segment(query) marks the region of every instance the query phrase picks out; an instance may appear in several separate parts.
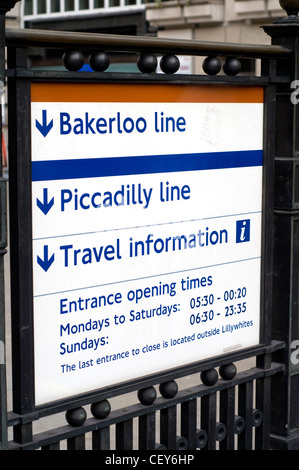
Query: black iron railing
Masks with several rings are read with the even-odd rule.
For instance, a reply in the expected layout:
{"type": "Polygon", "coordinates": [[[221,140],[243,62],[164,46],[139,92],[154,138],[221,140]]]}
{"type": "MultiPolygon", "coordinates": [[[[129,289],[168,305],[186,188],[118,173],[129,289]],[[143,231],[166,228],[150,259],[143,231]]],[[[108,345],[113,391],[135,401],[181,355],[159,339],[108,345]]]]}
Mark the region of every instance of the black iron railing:
{"type": "MultiPolygon", "coordinates": [[[[8,413],[8,426],[13,428],[13,436],[7,447],[13,449],[83,449],[89,446],[93,449],[140,450],[254,449],[281,448],[290,444],[297,447],[298,424],[294,420],[291,439],[287,428],[281,429],[281,424],[289,411],[288,392],[291,381],[293,397],[296,393],[298,369],[290,366],[290,340],[295,339],[296,331],[291,334],[276,307],[276,300],[284,312],[283,319],[296,316],[296,311],[289,314],[281,297],[277,300],[280,274],[287,289],[291,270],[287,262],[280,273],[281,257],[285,264],[287,256],[279,251],[285,235],[289,241],[293,235],[292,228],[286,235],[279,219],[287,216],[285,207],[277,211],[274,206],[275,201],[284,204],[277,195],[278,187],[275,177],[275,158],[281,145],[278,135],[284,108],[295,112],[290,103],[291,84],[296,78],[296,63],[298,23],[289,21],[264,28],[274,38],[288,37],[288,41],[275,38],[272,46],[172,40],[155,38],[23,30],[7,30],[6,45],[8,52],[7,76],[11,103],[10,122],[10,184],[12,264],[13,410],[8,413]],[[22,154],[30,152],[29,126],[26,122],[30,100],[28,84],[31,80],[40,81],[56,80],[62,82],[127,82],[150,83],[156,80],[160,83],[262,85],[265,91],[264,152],[265,162],[263,240],[263,272],[261,330],[260,344],[247,350],[231,352],[224,355],[135,380],[44,406],[34,406],[34,378],[29,366],[32,362],[32,283],[30,272],[31,249],[26,248],[26,262],[24,265],[24,238],[19,237],[19,231],[25,232],[27,239],[31,233],[30,194],[24,194],[21,189],[30,182],[30,161],[23,161],[22,154]],[[61,50],[61,60],[66,67],[65,71],[34,70],[28,67],[27,51],[31,46],[61,50]],[[104,72],[110,53],[135,53],[141,75],[104,72]],[[180,75],[177,55],[206,56],[203,75],[180,75]],[[243,58],[262,59],[261,76],[238,76],[243,58]],[[59,413],[65,413],[66,424],[41,432],[34,432],[33,424],[43,419],[49,419],[59,413]],[[128,393],[137,393],[139,403],[112,410],[110,401],[114,398],[128,393]],[[200,373],[198,383],[190,388],[179,390],[178,379],[200,373]],[[93,55],[94,72],[79,72],[84,57],[93,55]],[[154,74],[157,54],[164,58],[163,75],[154,74]],[[12,131],[14,124],[23,128],[17,137],[12,131]],[[252,367],[243,370],[246,359],[252,361],[252,367]],[[278,250],[273,268],[273,248],[278,250]],[[280,391],[279,398],[273,390],[273,384],[280,391]],[[285,401],[280,411],[277,401],[285,401]],[[280,240],[274,239],[274,229],[280,240]],[[22,97],[22,106],[16,102],[22,97]]],[[[286,125],[289,135],[293,132],[289,117],[286,125]]],[[[292,252],[291,265],[297,258],[297,252],[292,252]]],[[[284,175],[277,170],[279,183],[284,175]]],[[[297,213],[291,212],[291,217],[296,221],[297,213]]],[[[288,155],[278,155],[279,161],[288,155]]],[[[296,294],[291,300],[296,305],[296,294]]]]}

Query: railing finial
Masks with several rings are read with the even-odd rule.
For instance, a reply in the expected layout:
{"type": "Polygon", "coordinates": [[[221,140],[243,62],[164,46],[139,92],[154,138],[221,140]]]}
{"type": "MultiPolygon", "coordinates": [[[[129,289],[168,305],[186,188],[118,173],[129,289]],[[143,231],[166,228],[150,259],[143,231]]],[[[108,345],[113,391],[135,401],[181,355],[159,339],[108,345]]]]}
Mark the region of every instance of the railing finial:
{"type": "Polygon", "coordinates": [[[3,0],[2,2],[1,0],[0,10],[0,14],[5,14],[12,9],[19,0],[3,0]]]}
{"type": "Polygon", "coordinates": [[[297,17],[297,16],[299,9],[299,0],[279,0],[279,2],[282,8],[287,12],[288,16],[286,19],[283,20],[287,21],[299,21],[299,20],[297,17]]]}

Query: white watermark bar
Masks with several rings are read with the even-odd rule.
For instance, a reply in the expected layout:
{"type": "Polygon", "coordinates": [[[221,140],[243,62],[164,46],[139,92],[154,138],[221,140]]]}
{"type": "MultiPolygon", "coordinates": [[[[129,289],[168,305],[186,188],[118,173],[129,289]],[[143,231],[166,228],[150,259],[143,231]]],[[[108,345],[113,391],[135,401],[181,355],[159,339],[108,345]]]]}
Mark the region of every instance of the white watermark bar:
{"type": "Polygon", "coordinates": [[[3,341],[0,341],[0,365],[6,364],[5,363],[5,346],[3,341]]]}
{"type": "Polygon", "coordinates": [[[291,89],[295,89],[294,90],[291,94],[291,97],[290,97],[292,105],[297,105],[299,102],[299,80],[293,80],[290,86],[291,89]]]}
{"type": "Polygon", "coordinates": [[[291,354],[290,359],[292,364],[295,365],[299,364],[299,340],[293,340],[291,344],[291,350],[293,350],[293,352],[291,354]]]}

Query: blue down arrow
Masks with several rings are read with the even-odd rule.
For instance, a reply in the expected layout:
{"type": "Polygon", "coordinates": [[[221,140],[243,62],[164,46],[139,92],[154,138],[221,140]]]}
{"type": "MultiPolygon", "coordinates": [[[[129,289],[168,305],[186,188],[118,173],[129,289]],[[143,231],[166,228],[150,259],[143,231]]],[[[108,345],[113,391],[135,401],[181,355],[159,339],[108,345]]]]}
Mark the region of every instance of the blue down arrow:
{"type": "Polygon", "coordinates": [[[46,273],[54,261],[54,253],[49,259],[48,249],[48,245],[45,245],[44,248],[44,257],[43,261],[38,255],[37,258],[37,262],[46,273]]]}
{"type": "Polygon", "coordinates": [[[54,204],[54,196],[49,202],[48,199],[48,190],[49,189],[45,188],[43,190],[43,201],[41,202],[37,197],[36,202],[37,205],[44,214],[47,215],[47,214],[54,204]]]}
{"type": "Polygon", "coordinates": [[[46,137],[48,133],[49,133],[53,126],[53,118],[47,125],[47,112],[46,110],[42,110],[42,123],[41,125],[37,119],[36,122],[36,126],[43,136],[46,137]]]}

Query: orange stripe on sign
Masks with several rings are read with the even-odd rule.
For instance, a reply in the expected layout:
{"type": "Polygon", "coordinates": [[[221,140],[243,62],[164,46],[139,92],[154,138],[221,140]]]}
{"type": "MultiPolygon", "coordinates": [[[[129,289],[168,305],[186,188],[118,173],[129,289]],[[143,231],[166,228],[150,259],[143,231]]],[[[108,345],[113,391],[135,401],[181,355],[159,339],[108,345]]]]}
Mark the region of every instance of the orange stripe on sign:
{"type": "Polygon", "coordinates": [[[263,103],[263,87],[236,86],[224,85],[205,85],[133,84],[103,84],[67,83],[63,84],[59,83],[32,83],[31,88],[31,102],[137,102],[188,103],[252,103],[263,103]]]}

